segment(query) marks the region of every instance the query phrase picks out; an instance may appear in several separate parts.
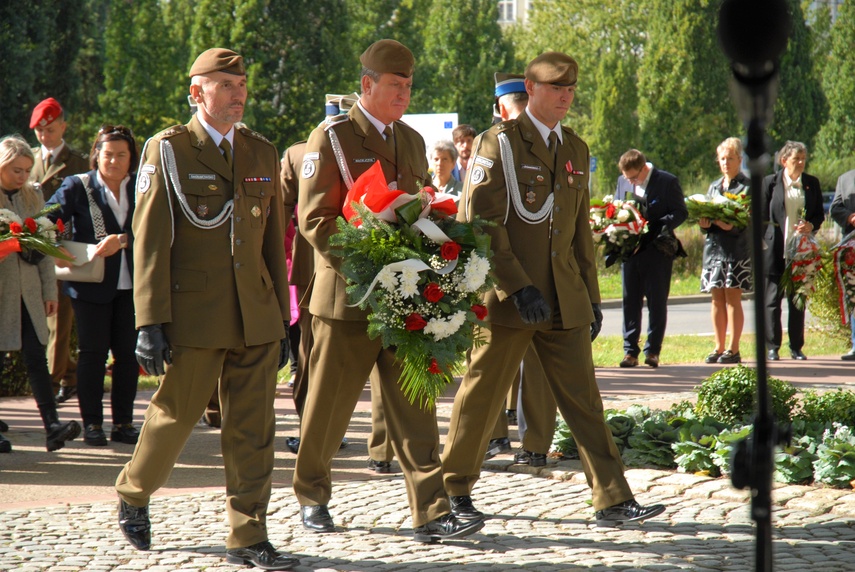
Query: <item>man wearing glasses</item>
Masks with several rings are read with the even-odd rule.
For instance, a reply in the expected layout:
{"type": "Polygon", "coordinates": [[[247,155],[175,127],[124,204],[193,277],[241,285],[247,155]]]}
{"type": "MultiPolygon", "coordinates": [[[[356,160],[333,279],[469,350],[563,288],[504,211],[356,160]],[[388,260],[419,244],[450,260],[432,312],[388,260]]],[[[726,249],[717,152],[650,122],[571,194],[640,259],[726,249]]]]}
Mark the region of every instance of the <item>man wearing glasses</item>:
{"type": "Polygon", "coordinates": [[[639,205],[641,213],[648,222],[648,232],[641,236],[638,249],[622,266],[623,300],[623,331],[625,356],[620,363],[620,367],[634,367],[638,365],[640,352],[639,340],[641,329],[643,299],[647,298],[648,314],[648,330],[644,350],[645,356],[644,363],[654,368],[659,366],[667,319],[667,300],[669,295],[674,255],[686,256],[673,232],[688,216],[682,189],[677,178],[672,174],[654,167],[645,157],[643,153],[632,148],[621,156],[618,164],[622,174],[618,181],[614,199],[619,200],[633,200],[639,205]],[[676,254],[667,251],[661,243],[669,241],[677,246],[676,254]]]}

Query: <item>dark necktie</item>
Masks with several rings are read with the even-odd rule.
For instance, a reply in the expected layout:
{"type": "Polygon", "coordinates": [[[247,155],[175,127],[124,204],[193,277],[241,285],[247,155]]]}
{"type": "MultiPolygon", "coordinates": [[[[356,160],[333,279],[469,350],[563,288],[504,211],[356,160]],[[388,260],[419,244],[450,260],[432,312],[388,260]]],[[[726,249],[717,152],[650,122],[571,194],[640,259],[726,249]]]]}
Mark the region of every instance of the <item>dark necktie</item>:
{"type": "Polygon", "coordinates": [[[49,170],[52,165],[53,161],[53,157],[52,153],[49,153],[45,159],[45,171],[49,170]]]}
{"type": "Polygon", "coordinates": [[[385,140],[387,145],[394,155],[395,149],[394,136],[392,128],[390,126],[386,126],[383,132],[385,136],[385,140]]]}
{"type": "Polygon", "coordinates": [[[223,138],[219,146],[223,153],[223,156],[227,163],[230,170],[233,168],[232,149],[231,145],[227,139],[223,138]]]}
{"type": "Polygon", "coordinates": [[[554,131],[550,131],[548,138],[549,143],[548,146],[548,150],[552,156],[553,164],[553,171],[555,171],[555,165],[557,154],[558,140],[557,135],[554,131]]]}

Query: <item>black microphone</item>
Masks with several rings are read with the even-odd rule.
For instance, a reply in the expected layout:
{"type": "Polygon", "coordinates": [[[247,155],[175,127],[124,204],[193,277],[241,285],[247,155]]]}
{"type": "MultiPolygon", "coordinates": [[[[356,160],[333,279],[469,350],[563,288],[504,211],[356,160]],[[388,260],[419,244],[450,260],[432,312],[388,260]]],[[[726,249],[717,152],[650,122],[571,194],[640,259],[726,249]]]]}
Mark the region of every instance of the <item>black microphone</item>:
{"type": "Polygon", "coordinates": [[[725,0],[721,6],[717,31],[719,42],[726,56],[730,59],[733,78],[731,85],[732,96],[741,118],[746,126],[753,123],[755,127],[763,127],[771,121],[774,104],[777,95],[779,60],[787,44],[791,28],[791,20],[786,0],[725,0]]]}

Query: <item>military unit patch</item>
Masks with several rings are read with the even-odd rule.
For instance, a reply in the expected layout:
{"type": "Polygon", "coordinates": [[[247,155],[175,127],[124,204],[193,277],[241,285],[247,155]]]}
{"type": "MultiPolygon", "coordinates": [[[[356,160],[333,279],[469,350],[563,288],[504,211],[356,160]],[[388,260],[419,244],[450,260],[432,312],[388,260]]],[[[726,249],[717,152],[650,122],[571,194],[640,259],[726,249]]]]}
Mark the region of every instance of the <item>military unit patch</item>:
{"type": "Polygon", "coordinates": [[[310,161],[319,160],[320,158],[320,153],[318,152],[309,152],[304,154],[303,160],[306,161],[310,161]]]}
{"type": "Polygon", "coordinates": [[[252,207],[251,212],[252,216],[258,218],[261,214],[261,210],[257,205],[252,207]]]}
{"type": "Polygon", "coordinates": [[[137,182],[137,192],[140,194],[144,194],[151,186],[151,180],[149,174],[143,171],[138,175],[137,182]]]}
{"type": "Polygon", "coordinates": [[[488,168],[492,168],[494,164],[494,162],[493,161],[481,156],[476,156],[473,163],[483,165],[488,168]]]}
{"type": "Polygon", "coordinates": [[[146,164],[141,168],[140,172],[150,174],[155,174],[156,172],[156,166],[150,164],[146,164]]]}
{"type": "Polygon", "coordinates": [[[480,183],[484,180],[486,174],[484,169],[479,166],[474,169],[471,176],[471,183],[476,185],[480,183]]]}
{"type": "Polygon", "coordinates": [[[315,173],[316,168],[314,162],[310,160],[304,160],[302,168],[302,175],[304,179],[308,179],[312,177],[315,173]]]}

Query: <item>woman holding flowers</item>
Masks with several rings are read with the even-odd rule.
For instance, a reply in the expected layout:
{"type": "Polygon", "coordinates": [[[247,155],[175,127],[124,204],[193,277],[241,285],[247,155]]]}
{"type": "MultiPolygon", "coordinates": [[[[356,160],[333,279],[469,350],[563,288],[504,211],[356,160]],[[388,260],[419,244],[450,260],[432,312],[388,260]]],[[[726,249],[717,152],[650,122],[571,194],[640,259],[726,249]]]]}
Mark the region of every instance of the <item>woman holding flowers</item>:
{"type": "MultiPolygon", "coordinates": [[[[781,279],[792,263],[794,257],[800,257],[799,251],[787,247],[796,244],[809,245],[812,237],[819,229],[824,219],[820,184],[817,178],[804,173],[807,155],[807,148],[802,142],[787,141],[778,154],[777,159],[783,168],[778,172],[765,178],[763,184],[763,219],[767,224],[764,235],[764,250],[766,282],[766,342],[769,360],[778,361],[782,338],[781,305],[785,292],[781,285],[781,279]]],[[[803,360],[807,359],[802,350],[804,342],[804,306],[798,307],[794,300],[794,296],[788,295],[788,335],[792,359],[803,360]]]]}
{"type": "MultiPolygon", "coordinates": [[[[711,315],[716,347],[705,359],[705,363],[741,363],[739,344],[744,323],[741,294],[751,289],[750,244],[748,231],[727,221],[702,217],[698,222],[702,232],[706,235],[703,257],[703,271],[701,277],[701,292],[710,293],[712,298],[711,315]],[[731,344],[726,350],[726,336],[729,323],[731,328],[731,344]]],[[[707,199],[714,202],[719,198],[748,194],[749,178],[740,171],[743,149],[741,141],[734,136],[724,140],[717,148],[717,161],[723,176],[712,183],[707,192],[707,199]]]]}
{"type": "MultiPolygon", "coordinates": [[[[42,234],[42,240],[51,244],[55,241],[53,227],[46,219],[37,216],[44,205],[42,194],[27,180],[35,160],[28,143],[19,136],[9,136],[0,140],[0,235],[23,246],[20,252],[10,254],[0,260],[0,313],[3,323],[0,333],[0,363],[8,352],[21,351],[32,391],[47,433],[46,444],[47,451],[56,451],[80,434],[80,425],[75,421],[61,423],[58,418],[50,374],[48,370],[45,346],[48,340],[47,317],[56,313],[58,305],[57,287],[53,259],[28,246],[42,234]]],[[[0,451],[8,452],[12,448],[5,439],[0,438],[0,451]]]]}

